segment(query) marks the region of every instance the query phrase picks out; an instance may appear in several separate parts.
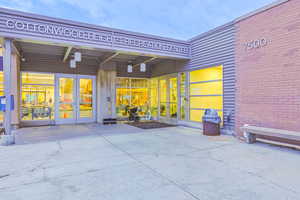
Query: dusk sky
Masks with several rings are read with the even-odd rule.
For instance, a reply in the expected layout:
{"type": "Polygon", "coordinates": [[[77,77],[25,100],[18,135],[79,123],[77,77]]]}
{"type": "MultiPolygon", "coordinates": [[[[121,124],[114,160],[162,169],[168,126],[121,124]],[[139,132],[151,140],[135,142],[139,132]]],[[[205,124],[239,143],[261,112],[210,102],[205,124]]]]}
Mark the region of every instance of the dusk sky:
{"type": "Polygon", "coordinates": [[[55,17],[90,23],[110,27],[123,29],[138,32],[186,40],[232,20],[256,9],[275,1],[273,0],[258,0],[250,1],[228,0],[0,0],[0,6],[13,9],[55,17]]]}

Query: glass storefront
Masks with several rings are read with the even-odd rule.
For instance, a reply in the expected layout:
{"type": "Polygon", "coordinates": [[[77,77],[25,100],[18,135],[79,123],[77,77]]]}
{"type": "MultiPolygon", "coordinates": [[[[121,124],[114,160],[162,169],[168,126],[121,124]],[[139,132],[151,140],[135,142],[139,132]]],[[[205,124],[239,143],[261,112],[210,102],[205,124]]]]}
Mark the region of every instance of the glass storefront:
{"type": "MultiPolygon", "coordinates": [[[[137,78],[117,78],[116,93],[116,112],[118,117],[128,117],[130,108],[138,108],[138,114],[142,117],[150,117],[144,119],[156,119],[160,117],[169,119],[188,120],[197,122],[201,122],[205,109],[210,108],[217,109],[221,117],[223,114],[223,66],[216,66],[198,70],[149,79],[137,78]]],[[[21,86],[22,90],[21,101],[21,119],[26,121],[31,120],[61,120],[63,122],[81,119],[85,118],[89,119],[94,117],[94,88],[95,80],[89,76],[71,75],[58,75],[47,73],[42,73],[22,72],[21,77],[21,86]]],[[[3,73],[0,72],[0,95],[3,95],[3,73]]],[[[0,118],[3,121],[3,113],[0,118]]]]}
{"type": "Polygon", "coordinates": [[[128,114],[129,109],[136,107],[138,108],[138,115],[141,116],[145,116],[150,115],[149,102],[150,101],[149,94],[149,79],[126,78],[125,78],[117,78],[116,93],[116,112],[118,117],[128,117],[129,113],[128,114]]]}
{"type": "Polygon", "coordinates": [[[213,109],[217,109],[220,116],[223,116],[223,66],[214,66],[216,67],[211,67],[194,71],[189,72],[190,78],[190,87],[189,91],[190,101],[190,121],[202,122],[202,117],[204,113],[205,109],[211,108],[213,109]]]}
{"type": "Polygon", "coordinates": [[[54,119],[54,92],[55,80],[53,74],[35,73],[22,72],[21,78],[22,84],[21,108],[22,109],[21,116],[21,120],[50,120],[54,119]]]}
{"type": "Polygon", "coordinates": [[[223,118],[223,66],[215,66],[207,68],[188,72],[182,72],[178,74],[173,74],[151,79],[150,86],[151,102],[153,101],[153,107],[151,103],[151,108],[156,108],[157,103],[154,99],[158,99],[160,117],[170,119],[187,120],[197,122],[202,122],[202,117],[206,108],[218,109],[219,115],[223,118]],[[178,108],[179,104],[181,108],[178,108]]]}
{"type": "Polygon", "coordinates": [[[75,75],[67,75],[43,73],[22,72],[21,77],[21,121],[50,120],[54,120],[60,123],[73,123],[78,122],[93,121],[94,117],[94,94],[93,87],[95,83],[95,78],[91,76],[75,75]]]}

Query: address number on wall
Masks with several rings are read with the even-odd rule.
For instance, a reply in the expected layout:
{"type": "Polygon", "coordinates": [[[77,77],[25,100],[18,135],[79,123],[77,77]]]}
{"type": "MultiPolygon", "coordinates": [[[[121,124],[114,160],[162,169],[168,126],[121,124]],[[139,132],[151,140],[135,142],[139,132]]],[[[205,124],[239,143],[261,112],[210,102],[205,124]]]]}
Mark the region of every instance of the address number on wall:
{"type": "Polygon", "coordinates": [[[246,50],[250,50],[260,48],[267,46],[269,42],[266,38],[261,38],[263,39],[253,40],[251,41],[246,43],[245,46],[246,46],[246,50]]]}

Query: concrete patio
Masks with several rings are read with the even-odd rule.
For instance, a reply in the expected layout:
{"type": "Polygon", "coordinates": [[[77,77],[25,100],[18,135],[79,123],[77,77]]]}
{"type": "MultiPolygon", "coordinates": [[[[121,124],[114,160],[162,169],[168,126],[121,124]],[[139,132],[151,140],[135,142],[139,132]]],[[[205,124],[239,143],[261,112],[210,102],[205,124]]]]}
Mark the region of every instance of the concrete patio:
{"type": "Polygon", "coordinates": [[[34,200],[80,200],[138,200],[142,199],[156,200],[160,199],[185,200],[199,199],[204,200],[235,200],[300,199],[300,175],[299,171],[300,161],[300,151],[259,143],[252,145],[245,144],[230,136],[208,137],[201,135],[199,130],[183,127],[143,130],[126,125],[106,126],[93,124],[87,125],[28,128],[17,130],[17,145],[5,147],[0,147],[0,199],[7,200],[29,199],[34,200]]]}

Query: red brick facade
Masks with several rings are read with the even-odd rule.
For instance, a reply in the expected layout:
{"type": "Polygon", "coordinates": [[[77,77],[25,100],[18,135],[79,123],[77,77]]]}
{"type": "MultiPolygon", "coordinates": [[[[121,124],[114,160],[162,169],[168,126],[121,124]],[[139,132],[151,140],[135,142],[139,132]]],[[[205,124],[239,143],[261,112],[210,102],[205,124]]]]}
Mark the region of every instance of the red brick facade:
{"type": "Polygon", "coordinates": [[[242,134],[239,129],[243,124],[250,124],[265,127],[276,128],[294,131],[300,131],[300,0],[292,0],[245,19],[237,23],[236,59],[237,67],[236,72],[237,84],[236,110],[237,114],[236,131],[239,136],[242,134]],[[262,46],[258,48],[251,48],[251,43],[249,48],[246,48],[246,44],[252,41],[259,40],[264,38],[268,41],[266,46],[262,41],[262,46]]]}

